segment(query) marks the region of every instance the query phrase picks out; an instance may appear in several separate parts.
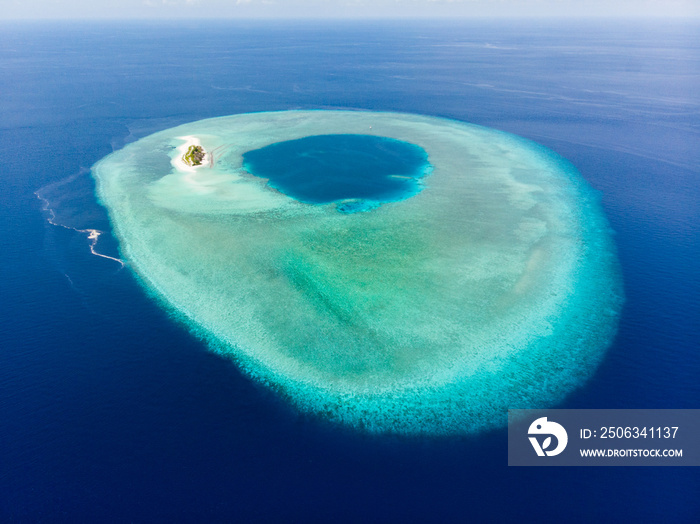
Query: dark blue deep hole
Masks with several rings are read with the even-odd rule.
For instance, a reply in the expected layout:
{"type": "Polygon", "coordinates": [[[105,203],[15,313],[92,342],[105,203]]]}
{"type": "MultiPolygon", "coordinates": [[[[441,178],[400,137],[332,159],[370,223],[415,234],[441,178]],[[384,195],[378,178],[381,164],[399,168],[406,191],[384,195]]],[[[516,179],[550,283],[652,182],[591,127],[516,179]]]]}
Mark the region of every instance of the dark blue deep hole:
{"type": "Polygon", "coordinates": [[[275,143],[259,149],[246,152],[243,156],[243,165],[248,172],[256,176],[268,179],[268,185],[284,194],[304,203],[313,204],[337,203],[339,211],[347,213],[371,209],[383,203],[403,200],[420,192],[423,187],[420,180],[432,170],[425,150],[414,144],[384,137],[350,134],[311,136],[299,139],[275,143]]]}

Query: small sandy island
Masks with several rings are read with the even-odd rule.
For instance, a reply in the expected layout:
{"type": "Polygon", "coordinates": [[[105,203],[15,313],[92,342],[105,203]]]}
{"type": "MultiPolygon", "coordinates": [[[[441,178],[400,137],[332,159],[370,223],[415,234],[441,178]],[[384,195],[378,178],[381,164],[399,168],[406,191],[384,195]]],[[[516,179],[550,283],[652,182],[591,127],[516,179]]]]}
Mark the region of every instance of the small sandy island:
{"type": "Polygon", "coordinates": [[[197,169],[211,164],[211,157],[210,153],[206,152],[202,146],[199,139],[193,136],[183,136],[177,138],[185,141],[182,145],[177,148],[178,153],[171,163],[178,171],[185,172],[194,173],[197,169]]]}

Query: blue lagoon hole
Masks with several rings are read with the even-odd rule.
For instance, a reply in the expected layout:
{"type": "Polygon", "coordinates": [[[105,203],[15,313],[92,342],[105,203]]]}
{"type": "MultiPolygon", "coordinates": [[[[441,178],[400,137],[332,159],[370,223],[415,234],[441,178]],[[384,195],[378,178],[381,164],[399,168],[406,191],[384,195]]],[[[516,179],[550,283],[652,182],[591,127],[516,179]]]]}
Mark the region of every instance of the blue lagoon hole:
{"type": "Polygon", "coordinates": [[[336,203],[338,212],[349,213],[371,210],[384,203],[404,200],[417,194],[423,189],[422,179],[432,171],[426,151],[418,145],[403,141],[379,136],[354,134],[331,134],[304,137],[300,139],[278,142],[243,154],[243,166],[252,175],[267,179],[269,186],[290,197],[307,204],[323,204],[336,203]]]}

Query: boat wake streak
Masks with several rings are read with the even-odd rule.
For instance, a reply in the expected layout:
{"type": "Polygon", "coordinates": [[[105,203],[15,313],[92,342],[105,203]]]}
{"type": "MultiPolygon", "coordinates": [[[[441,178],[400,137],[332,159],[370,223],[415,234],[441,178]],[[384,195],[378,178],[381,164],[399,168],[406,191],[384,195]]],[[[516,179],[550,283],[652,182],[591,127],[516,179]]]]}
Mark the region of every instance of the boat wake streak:
{"type": "Polygon", "coordinates": [[[51,225],[74,231],[86,235],[89,242],[89,247],[91,254],[103,258],[113,261],[119,264],[121,269],[126,265],[124,261],[119,258],[114,257],[101,253],[97,250],[97,246],[100,236],[105,232],[98,229],[88,228],[83,229],[64,224],[58,221],[56,214],[49,200],[43,195],[44,191],[52,189],[74,181],[80,176],[86,173],[88,170],[82,170],[78,173],[60,182],[46,186],[38,190],[34,193],[42,203],[41,211],[45,214],[46,219],[51,225]]]}

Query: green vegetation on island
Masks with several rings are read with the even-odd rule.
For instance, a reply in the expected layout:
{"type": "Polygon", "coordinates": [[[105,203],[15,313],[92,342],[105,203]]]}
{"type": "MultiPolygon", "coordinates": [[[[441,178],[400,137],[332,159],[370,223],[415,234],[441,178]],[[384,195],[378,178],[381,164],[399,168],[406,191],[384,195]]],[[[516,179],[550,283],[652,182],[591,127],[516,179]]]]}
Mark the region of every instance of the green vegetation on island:
{"type": "Polygon", "coordinates": [[[201,146],[197,145],[191,145],[186,153],[182,157],[183,161],[188,165],[193,166],[197,166],[202,165],[202,162],[205,156],[205,151],[201,146]]]}

